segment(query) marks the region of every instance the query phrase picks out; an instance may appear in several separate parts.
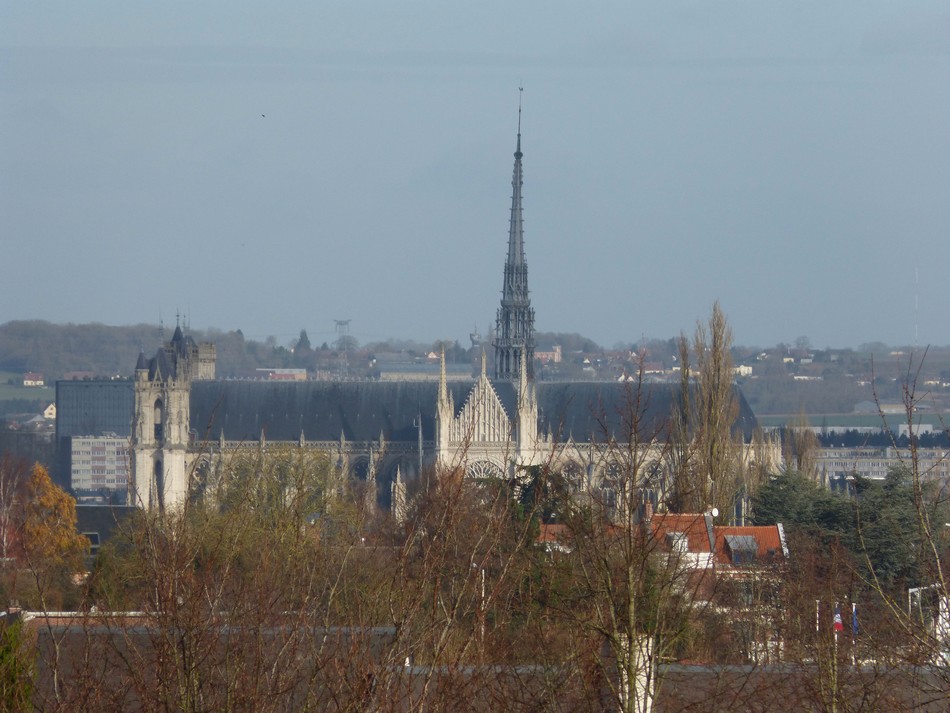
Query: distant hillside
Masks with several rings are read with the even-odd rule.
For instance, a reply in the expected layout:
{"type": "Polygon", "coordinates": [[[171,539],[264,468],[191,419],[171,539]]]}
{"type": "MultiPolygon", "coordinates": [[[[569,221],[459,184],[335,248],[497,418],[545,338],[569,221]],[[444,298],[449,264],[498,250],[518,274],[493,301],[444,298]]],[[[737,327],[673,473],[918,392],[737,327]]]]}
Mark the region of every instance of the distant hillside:
{"type": "MultiPolygon", "coordinates": [[[[97,323],[60,325],[38,320],[13,321],[0,325],[0,371],[13,379],[29,371],[42,373],[50,386],[70,372],[86,372],[98,378],[127,377],[132,376],[140,349],[150,358],[164,341],[158,325],[142,324],[127,326],[109,326],[97,323]]],[[[331,347],[293,349],[280,345],[271,337],[264,341],[246,340],[240,330],[232,331],[188,329],[186,333],[197,342],[209,341],[215,344],[217,353],[217,374],[221,377],[244,376],[259,368],[306,368],[312,371],[337,368],[334,362],[339,353],[331,347]]],[[[361,375],[365,353],[352,339],[349,351],[352,376],[361,375]]],[[[164,340],[170,339],[174,328],[165,327],[164,340]]],[[[388,349],[394,346],[381,343],[373,346],[379,349],[388,349]]]]}
{"type": "MultiPolygon", "coordinates": [[[[110,326],[97,323],[60,325],[38,320],[8,322],[0,326],[0,371],[19,373],[30,371],[42,373],[49,385],[70,372],[89,372],[98,377],[131,376],[141,348],[151,357],[162,341],[158,325],[141,324],[128,326],[110,326]]],[[[212,340],[218,344],[219,355],[232,356],[240,363],[246,351],[243,338],[239,333],[193,330],[189,333],[198,341],[212,340]]],[[[168,329],[164,338],[171,337],[168,329]]]]}
{"type": "Polygon", "coordinates": [[[31,371],[43,373],[48,384],[70,371],[87,371],[99,376],[131,375],[141,345],[153,348],[158,344],[158,326],[142,325],[115,327],[96,323],[58,325],[43,321],[11,321],[0,326],[0,370],[20,373],[31,371]]]}

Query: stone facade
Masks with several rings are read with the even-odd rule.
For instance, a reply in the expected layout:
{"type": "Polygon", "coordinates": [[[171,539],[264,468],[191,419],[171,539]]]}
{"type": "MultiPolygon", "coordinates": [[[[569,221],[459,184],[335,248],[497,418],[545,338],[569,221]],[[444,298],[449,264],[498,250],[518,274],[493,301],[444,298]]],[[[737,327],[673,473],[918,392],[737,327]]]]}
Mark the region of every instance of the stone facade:
{"type": "Polygon", "coordinates": [[[140,355],[134,378],[134,407],[132,437],[133,504],[148,508],[174,506],[184,502],[188,494],[192,460],[188,455],[191,447],[190,394],[192,380],[214,379],[216,354],[213,344],[197,345],[190,337],[186,338],[178,325],[171,341],[162,347],[149,363],[140,355]]]}

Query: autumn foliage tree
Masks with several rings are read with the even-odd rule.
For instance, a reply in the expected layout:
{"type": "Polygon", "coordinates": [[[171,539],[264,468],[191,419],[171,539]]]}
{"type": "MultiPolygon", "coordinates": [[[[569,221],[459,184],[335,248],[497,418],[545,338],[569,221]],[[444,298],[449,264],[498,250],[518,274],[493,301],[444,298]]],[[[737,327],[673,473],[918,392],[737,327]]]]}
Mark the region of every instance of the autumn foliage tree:
{"type": "Polygon", "coordinates": [[[25,557],[30,561],[51,565],[61,564],[81,568],[81,558],[88,549],[88,541],[76,531],[77,516],[75,499],[53,483],[45,467],[37,462],[33,467],[30,477],[26,483],[22,530],[22,544],[25,557]]]}
{"type": "Polygon", "coordinates": [[[73,575],[83,570],[83,557],[88,550],[88,540],[77,532],[75,500],[53,483],[45,467],[38,463],[29,468],[5,459],[0,468],[0,520],[4,557],[3,583],[8,599],[28,608],[41,610],[61,606],[66,602],[76,602],[79,591],[71,581],[73,575]]]}

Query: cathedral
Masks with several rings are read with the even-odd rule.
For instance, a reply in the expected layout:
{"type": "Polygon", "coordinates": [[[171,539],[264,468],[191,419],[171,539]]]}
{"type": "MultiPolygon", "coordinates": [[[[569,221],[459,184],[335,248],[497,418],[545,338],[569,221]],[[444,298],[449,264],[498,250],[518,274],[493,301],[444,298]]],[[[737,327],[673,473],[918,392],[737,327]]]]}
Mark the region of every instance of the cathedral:
{"type": "MultiPolygon", "coordinates": [[[[534,380],[534,312],[530,300],[522,218],[522,153],[520,109],[513,175],[508,243],[491,357],[483,353],[478,377],[469,382],[447,381],[443,355],[440,380],[425,382],[338,381],[248,381],[215,379],[215,346],[196,343],[176,327],[173,338],[149,361],[141,354],[135,372],[131,459],[133,504],[147,508],[171,508],[185,501],[193,487],[191,480],[201,468],[212,468],[219,455],[249,444],[283,442],[328,453],[340,475],[374,484],[380,504],[388,506],[392,492],[428,469],[461,468],[472,477],[515,477],[524,466],[554,463],[577,490],[609,493],[619,465],[612,459],[616,446],[666,429],[678,397],[678,387],[660,384],[638,386],[629,382],[545,382],[534,380]],[[637,436],[631,414],[638,409],[637,436]]],[[[740,391],[737,428],[750,435],[756,421],[740,391]]]]}

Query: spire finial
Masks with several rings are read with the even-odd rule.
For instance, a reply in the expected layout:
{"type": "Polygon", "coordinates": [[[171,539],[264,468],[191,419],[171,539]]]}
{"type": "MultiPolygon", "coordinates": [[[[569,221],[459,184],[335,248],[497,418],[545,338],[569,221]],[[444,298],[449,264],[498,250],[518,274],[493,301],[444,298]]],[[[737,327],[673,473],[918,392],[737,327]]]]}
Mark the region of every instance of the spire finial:
{"type": "Polygon", "coordinates": [[[518,120],[517,144],[515,157],[519,159],[522,157],[521,146],[521,122],[522,106],[523,86],[519,84],[519,97],[518,120]]]}

